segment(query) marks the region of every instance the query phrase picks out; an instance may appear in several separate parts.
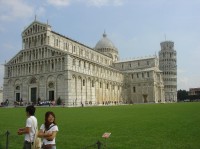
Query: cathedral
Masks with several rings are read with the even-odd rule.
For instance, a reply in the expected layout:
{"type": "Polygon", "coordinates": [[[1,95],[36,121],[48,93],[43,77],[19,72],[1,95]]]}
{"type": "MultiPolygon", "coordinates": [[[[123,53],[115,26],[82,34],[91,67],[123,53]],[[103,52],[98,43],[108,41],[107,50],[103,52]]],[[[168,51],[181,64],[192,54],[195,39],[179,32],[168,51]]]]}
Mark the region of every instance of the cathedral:
{"type": "Polygon", "coordinates": [[[176,69],[174,66],[172,71],[168,71],[172,63],[176,67],[176,53],[173,47],[173,42],[167,41],[161,43],[161,50],[159,54],[162,58],[160,61],[156,55],[149,57],[120,61],[118,50],[109,38],[105,32],[94,48],[93,48],[53,31],[48,23],[44,23],[34,20],[22,33],[22,49],[11,59],[5,64],[3,96],[10,101],[17,101],[22,100],[27,103],[36,103],[40,100],[44,100],[57,101],[59,98],[65,106],[76,106],[109,105],[137,103],[162,103],[172,101],[177,102],[176,95],[177,86],[176,79],[176,69]],[[168,84],[165,88],[165,78],[168,84]],[[158,66],[160,62],[163,66],[158,66]],[[170,60],[171,64],[168,63],[170,60]]]}

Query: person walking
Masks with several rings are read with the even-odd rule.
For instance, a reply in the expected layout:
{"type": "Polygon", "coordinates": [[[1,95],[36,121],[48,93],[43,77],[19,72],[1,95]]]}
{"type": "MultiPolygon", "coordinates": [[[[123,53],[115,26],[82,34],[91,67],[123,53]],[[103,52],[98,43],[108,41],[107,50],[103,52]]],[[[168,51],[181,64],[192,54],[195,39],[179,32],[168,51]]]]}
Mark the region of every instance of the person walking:
{"type": "Polygon", "coordinates": [[[23,149],[31,149],[31,144],[33,144],[36,133],[36,128],[38,124],[37,119],[34,115],[35,115],[35,111],[36,111],[35,107],[32,105],[28,106],[26,108],[26,117],[27,115],[26,126],[23,128],[19,128],[17,133],[19,134],[17,135],[21,135],[24,134],[25,135],[23,149]]]}
{"type": "Polygon", "coordinates": [[[44,124],[42,124],[39,131],[38,136],[39,137],[43,139],[43,142],[42,149],[56,149],[56,140],[55,142],[56,135],[58,131],[58,127],[56,123],[56,119],[55,114],[51,111],[49,111],[45,113],[45,120],[44,124]]]}

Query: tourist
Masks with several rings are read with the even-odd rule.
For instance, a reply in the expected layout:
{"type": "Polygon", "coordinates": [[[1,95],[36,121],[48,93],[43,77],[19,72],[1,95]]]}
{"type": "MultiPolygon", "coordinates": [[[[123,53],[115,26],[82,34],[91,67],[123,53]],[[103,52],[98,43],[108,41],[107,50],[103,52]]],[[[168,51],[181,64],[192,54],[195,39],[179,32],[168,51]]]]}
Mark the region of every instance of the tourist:
{"type": "Polygon", "coordinates": [[[45,113],[45,120],[44,124],[41,125],[40,130],[38,134],[38,138],[39,137],[43,139],[43,143],[42,148],[45,149],[56,149],[56,143],[55,141],[56,135],[58,131],[58,126],[56,124],[55,118],[56,120],[56,118],[54,113],[50,111],[49,111],[45,113]]]}
{"type": "Polygon", "coordinates": [[[31,144],[33,144],[34,138],[36,131],[37,127],[38,123],[37,125],[37,120],[35,116],[34,117],[35,111],[35,107],[31,105],[32,106],[27,106],[26,109],[26,117],[27,115],[26,126],[23,128],[19,128],[17,134],[18,132],[18,136],[19,135],[25,134],[25,138],[24,142],[23,149],[31,149],[31,144]]]}

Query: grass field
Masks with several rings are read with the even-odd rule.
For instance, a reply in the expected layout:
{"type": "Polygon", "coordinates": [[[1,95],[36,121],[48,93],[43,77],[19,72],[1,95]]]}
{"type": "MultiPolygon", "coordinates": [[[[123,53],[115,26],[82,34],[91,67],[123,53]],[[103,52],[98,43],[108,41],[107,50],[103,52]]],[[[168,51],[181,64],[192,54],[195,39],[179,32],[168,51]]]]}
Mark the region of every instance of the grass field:
{"type": "MultiPolygon", "coordinates": [[[[47,108],[37,107],[36,116],[38,119],[40,125],[43,123],[44,113],[49,110],[55,112],[59,131],[56,139],[57,145],[57,149],[83,149],[87,146],[94,144],[98,140],[105,144],[107,149],[200,149],[200,103],[176,103],[174,104],[141,104],[120,106],[104,107],[64,108],[60,107],[54,108],[45,107],[47,108]],[[104,132],[112,132],[110,138],[106,140],[101,137],[104,132]]],[[[0,148],[5,149],[5,136],[4,134],[8,129],[10,133],[9,140],[9,149],[21,149],[22,147],[24,136],[18,136],[16,132],[19,127],[23,127],[25,124],[25,108],[0,108],[0,142],[1,146],[0,148]]],[[[93,149],[92,147],[87,149],[93,149]]]]}

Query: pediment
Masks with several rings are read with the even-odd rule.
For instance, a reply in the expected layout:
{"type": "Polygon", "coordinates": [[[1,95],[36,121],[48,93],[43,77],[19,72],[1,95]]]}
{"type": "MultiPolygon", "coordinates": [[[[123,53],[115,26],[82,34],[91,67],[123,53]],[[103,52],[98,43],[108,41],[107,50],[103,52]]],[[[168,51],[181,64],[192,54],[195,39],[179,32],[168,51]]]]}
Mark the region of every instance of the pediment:
{"type": "Polygon", "coordinates": [[[22,51],[19,51],[14,57],[10,59],[7,63],[9,65],[18,64],[16,63],[22,62],[23,54],[22,56],[22,51]]]}
{"type": "Polygon", "coordinates": [[[27,27],[26,27],[22,33],[22,36],[30,36],[30,35],[46,31],[47,30],[51,30],[51,26],[47,24],[45,24],[35,20],[36,21],[34,21],[27,27]]]}
{"type": "MultiPolygon", "coordinates": [[[[14,57],[10,59],[7,63],[9,65],[17,64],[29,61],[35,61],[36,59],[37,58],[33,58],[33,59],[24,61],[23,59],[25,50],[22,50],[18,52],[14,57]]],[[[65,55],[66,53],[65,51],[58,49],[52,49],[51,47],[51,54],[50,52],[48,57],[44,57],[43,59],[48,58],[46,59],[50,58],[55,57],[59,56],[58,57],[62,55],[65,55]]],[[[29,49],[29,54],[34,54],[32,55],[36,54],[34,55],[40,54],[36,52],[38,52],[38,49],[31,49],[30,51],[29,49]]]]}

